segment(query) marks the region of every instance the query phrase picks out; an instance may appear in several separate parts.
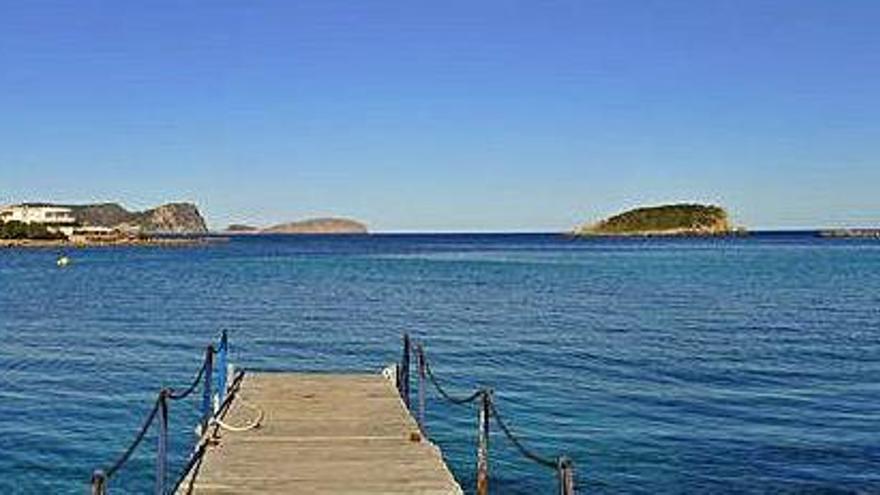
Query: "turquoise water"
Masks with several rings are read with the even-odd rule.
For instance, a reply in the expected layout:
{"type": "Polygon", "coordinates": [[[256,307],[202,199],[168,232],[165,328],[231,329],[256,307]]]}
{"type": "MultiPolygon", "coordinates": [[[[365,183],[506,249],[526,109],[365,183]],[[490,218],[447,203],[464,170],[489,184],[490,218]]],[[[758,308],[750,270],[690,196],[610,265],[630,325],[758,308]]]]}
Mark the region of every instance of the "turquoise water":
{"type": "MultiPolygon", "coordinates": [[[[0,491],[4,493],[85,493],[91,470],[107,465],[127,446],[161,386],[182,386],[190,381],[206,344],[224,329],[229,330],[233,361],[248,367],[299,370],[377,370],[398,358],[403,331],[426,341],[436,374],[451,391],[463,393],[478,385],[492,386],[504,417],[532,449],[550,456],[565,452],[574,459],[581,489],[598,493],[880,493],[880,241],[819,239],[805,233],[730,239],[571,240],[549,235],[476,235],[240,238],[206,247],[165,249],[137,248],[76,250],[69,269],[56,269],[54,250],[0,250],[0,491]]],[[[473,484],[475,411],[444,404],[431,395],[428,420],[430,435],[442,448],[457,478],[469,489],[473,484]]],[[[491,438],[494,493],[554,493],[554,474],[520,457],[501,435],[491,438]]],[[[154,435],[110,485],[118,493],[152,490],[154,435]]],[[[198,399],[171,405],[173,469],[178,469],[192,441],[198,399]]]]}

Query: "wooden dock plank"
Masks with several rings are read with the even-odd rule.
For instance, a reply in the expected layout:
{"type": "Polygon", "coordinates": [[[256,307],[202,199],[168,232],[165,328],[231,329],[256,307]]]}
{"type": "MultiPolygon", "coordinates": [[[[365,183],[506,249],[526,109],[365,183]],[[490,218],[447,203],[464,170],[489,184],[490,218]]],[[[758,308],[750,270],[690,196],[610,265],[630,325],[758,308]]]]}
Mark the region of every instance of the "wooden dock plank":
{"type": "Polygon", "coordinates": [[[184,483],[179,493],[212,494],[256,493],[317,494],[389,494],[460,495],[462,491],[445,464],[438,448],[419,435],[418,426],[403,405],[392,383],[378,374],[246,373],[226,419],[229,424],[247,424],[257,415],[256,407],[263,411],[264,418],[260,428],[244,432],[222,431],[219,443],[209,447],[191,483],[184,483]]]}

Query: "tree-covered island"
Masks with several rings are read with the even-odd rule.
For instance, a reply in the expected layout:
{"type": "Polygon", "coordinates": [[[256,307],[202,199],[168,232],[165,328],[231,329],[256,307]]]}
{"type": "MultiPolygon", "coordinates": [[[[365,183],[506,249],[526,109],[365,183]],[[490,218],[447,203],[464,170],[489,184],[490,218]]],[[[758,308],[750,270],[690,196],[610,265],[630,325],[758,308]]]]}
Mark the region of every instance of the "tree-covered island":
{"type": "Polygon", "coordinates": [[[733,228],[726,211],[719,206],[694,204],[674,204],[637,208],[612,216],[597,223],[578,226],[573,233],[578,236],[620,236],[624,235],[639,236],[659,236],[724,235],[742,232],[742,230],[733,228]]]}

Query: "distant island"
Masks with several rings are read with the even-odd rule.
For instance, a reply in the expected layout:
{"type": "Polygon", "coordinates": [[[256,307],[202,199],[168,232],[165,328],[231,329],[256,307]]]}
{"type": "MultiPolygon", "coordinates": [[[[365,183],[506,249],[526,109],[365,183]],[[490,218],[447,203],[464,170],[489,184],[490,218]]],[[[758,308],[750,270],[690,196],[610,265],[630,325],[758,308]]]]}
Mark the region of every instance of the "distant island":
{"type": "Polygon", "coordinates": [[[225,230],[226,232],[231,233],[257,233],[261,230],[257,227],[241,224],[230,224],[225,230]]]}
{"type": "Polygon", "coordinates": [[[580,226],[574,229],[574,235],[579,236],[689,236],[724,235],[743,232],[743,229],[734,229],[731,224],[727,212],[719,206],[694,204],[672,204],[657,206],[636,208],[613,216],[594,224],[580,226]]]}
{"type": "Polygon", "coordinates": [[[231,224],[224,232],[231,234],[368,234],[368,229],[366,225],[354,220],[343,218],[327,217],[329,218],[316,218],[279,224],[264,228],[241,224],[231,224]]]}

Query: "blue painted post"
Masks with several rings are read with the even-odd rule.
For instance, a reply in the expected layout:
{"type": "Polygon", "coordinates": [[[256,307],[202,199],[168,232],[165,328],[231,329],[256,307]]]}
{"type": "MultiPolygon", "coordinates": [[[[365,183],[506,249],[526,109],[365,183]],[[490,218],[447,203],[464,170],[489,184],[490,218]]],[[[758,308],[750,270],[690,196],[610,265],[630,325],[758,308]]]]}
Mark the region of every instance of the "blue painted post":
{"type": "Polygon", "coordinates": [[[168,416],[167,389],[161,389],[159,396],[159,428],[157,444],[156,478],[155,487],[155,495],[166,495],[167,469],[168,426],[168,416]]]}
{"type": "Polygon", "coordinates": [[[221,337],[218,354],[217,365],[218,369],[217,378],[217,394],[219,398],[219,404],[223,404],[226,395],[227,381],[227,365],[228,343],[227,331],[223,330],[221,337]]]}
{"type": "Polygon", "coordinates": [[[400,369],[399,392],[408,411],[410,408],[410,369],[411,347],[410,338],[408,334],[404,334],[403,339],[403,349],[400,369]]]}
{"type": "Polygon", "coordinates": [[[204,367],[205,365],[204,378],[203,395],[201,411],[202,415],[202,434],[206,431],[208,425],[208,421],[213,414],[212,399],[213,399],[212,388],[213,377],[212,377],[214,362],[214,349],[212,345],[208,345],[206,349],[204,367]]]}
{"type": "Polygon", "coordinates": [[[423,435],[427,435],[425,415],[426,397],[426,366],[424,352],[421,345],[417,345],[418,371],[418,375],[419,379],[418,384],[418,400],[419,404],[418,415],[419,424],[423,435]]]}

